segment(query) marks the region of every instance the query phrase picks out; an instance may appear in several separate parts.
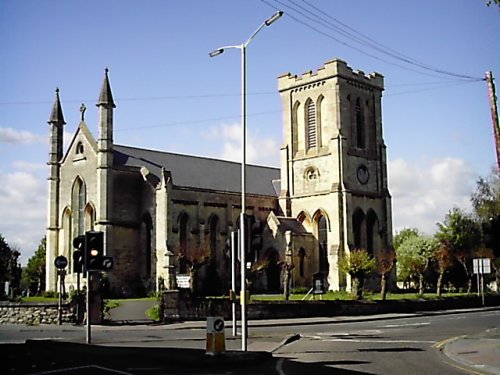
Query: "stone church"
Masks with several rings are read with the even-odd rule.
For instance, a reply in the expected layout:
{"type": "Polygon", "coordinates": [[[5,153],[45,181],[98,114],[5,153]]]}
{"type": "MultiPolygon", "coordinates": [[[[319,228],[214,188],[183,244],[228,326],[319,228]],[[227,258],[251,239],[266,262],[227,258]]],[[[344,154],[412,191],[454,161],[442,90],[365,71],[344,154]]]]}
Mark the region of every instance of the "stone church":
{"type": "MultiPolygon", "coordinates": [[[[84,120],[84,114],[67,150],[63,152],[63,128],[65,123],[58,90],[50,117],[49,190],[47,240],[47,289],[56,290],[57,280],[54,257],[65,254],[69,261],[66,284],[75,287],[77,276],[72,270],[72,239],[90,230],[103,231],[106,255],[114,257],[114,268],[106,274],[112,292],[118,296],[139,296],[161,288],[176,289],[181,275],[191,275],[192,288],[204,294],[224,294],[230,288],[231,266],[229,243],[232,232],[238,229],[241,210],[241,163],[114,144],[113,138],[113,115],[115,107],[107,69],[97,104],[99,115],[99,135],[93,136],[84,120]]],[[[289,74],[278,77],[278,84],[283,106],[283,142],[280,168],[247,165],[246,204],[248,242],[246,265],[250,290],[257,292],[276,292],[282,289],[284,265],[291,266],[291,287],[311,288],[314,278],[321,278],[329,291],[349,288],[349,278],[338,270],[338,260],[352,249],[364,248],[377,259],[391,249],[392,237],[391,199],[388,189],[385,145],[382,134],[382,107],[383,76],[354,71],[342,60],[332,60],[316,71],[297,76],[289,74]]],[[[378,284],[376,275],[372,281],[373,288],[378,284]]]]}

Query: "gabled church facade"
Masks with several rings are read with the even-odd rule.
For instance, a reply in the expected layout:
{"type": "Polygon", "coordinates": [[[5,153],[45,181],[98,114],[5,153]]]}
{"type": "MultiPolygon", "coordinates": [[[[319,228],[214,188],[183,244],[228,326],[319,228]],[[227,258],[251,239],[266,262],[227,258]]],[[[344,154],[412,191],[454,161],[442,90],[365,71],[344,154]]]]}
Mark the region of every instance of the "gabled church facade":
{"type": "MultiPolygon", "coordinates": [[[[85,123],[84,114],[67,150],[63,152],[63,128],[65,124],[58,90],[50,118],[49,189],[47,240],[47,288],[56,291],[57,279],[54,257],[64,254],[70,261],[66,283],[75,288],[77,276],[72,270],[72,239],[90,230],[103,231],[106,254],[114,257],[114,269],[107,274],[111,291],[118,296],[142,295],[162,288],[177,289],[178,275],[190,275],[197,281],[192,287],[202,294],[223,294],[230,288],[231,270],[229,245],[231,233],[238,229],[241,210],[241,164],[233,162],[118,145],[113,142],[113,115],[115,107],[107,69],[97,104],[99,114],[99,134],[94,138],[85,123]]],[[[321,277],[331,291],[346,288],[348,279],[338,269],[338,259],[357,247],[366,249],[377,258],[390,248],[392,241],[391,199],[388,191],[385,146],[382,135],[381,104],[383,77],[377,74],[367,76],[350,68],[339,59],[327,63],[316,72],[298,76],[286,75],[279,77],[278,83],[283,105],[284,144],[281,153],[281,169],[247,165],[246,208],[248,231],[262,240],[257,244],[249,244],[246,257],[250,289],[258,292],[279,291],[282,287],[283,265],[293,266],[291,273],[291,287],[312,287],[313,278],[321,277]]]]}

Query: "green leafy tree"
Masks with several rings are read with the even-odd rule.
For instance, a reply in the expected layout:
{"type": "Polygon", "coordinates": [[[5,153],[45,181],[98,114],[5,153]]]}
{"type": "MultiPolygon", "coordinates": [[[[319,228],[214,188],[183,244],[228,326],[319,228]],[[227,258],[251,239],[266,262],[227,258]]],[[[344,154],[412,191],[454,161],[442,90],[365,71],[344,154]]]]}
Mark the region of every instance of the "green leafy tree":
{"type": "Polygon", "coordinates": [[[492,265],[495,271],[497,287],[500,289],[500,171],[495,168],[487,178],[481,178],[477,181],[476,190],[471,196],[471,200],[473,208],[473,213],[476,219],[479,223],[481,227],[481,248],[490,249],[493,255],[492,260],[492,265]]]}
{"type": "Polygon", "coordinates": [[[442,291],[443,279],[446,271],[454,264],[454,260],[452,251],[449,243],[444,241],[443,242],[439,242],[434,252],[433,257],[438,275],[436,286],[436,292],[438,296],[442,296],[442,291]]]}
{"type": "Polygon", "coordinates": [[[471,198],[472,205],[474,214],[479,222],[486,222],[500,214],[500,173],[498,170],[494,170],[487,178],[479,178],[476,184],[476,190],[472,193],[471,198]]]}
{"type": "Polygon", "coordinates": [[[370,256],[366,250],[362,249],[356,249],[342,257],[338,264],[341,272],[348,273],[351,277],[351,295],[357,300],[361,300],[363,297],[363,288],[365,279],[368,274],[376,269],[376,261],[370,256]]]}
{"type": "Polygon", "coordinates": [[[417,281],[418,285],[419,295],[422,296],[425,290],[424,276],[429,267],[432,257],[437,246],[437,241],[433,238],[420,235],[410,235],[396,249],[398,261],[398,279],[405,281],[410,280],[417,281]]]}
{"type": "Polygon", "coordinates": [[[458,208],[454,208],[447,214],[443,223],[438,223],[439,229],[435,236],[441,243],[447,243],[452,254],[462,266],[467,280],[467,292],[470,293],[472,289],[472,260],[476,251],[480,245],[481,234],[479,225],[472,216],[465,213],[458,208]]]}
{"type": "MultiPolygon", "coordinates": [[[[7,243],[2,235],[0,235],[0,283],[9,282],[11,290],[16,294],[19,290],[20,281],[21,277],[21,268],[18,261],[20,255],[20,251],[16,247],[12,247],[7,243]]],[[[0,294],[4,292],[4,288],[2,286],[0,294]]]]}
{"type": "Polygon", "coordinates": [[[30,291],[30,295],[40,295],[45,289],[46,261],[46,237],[43,237],[37,249],[32,257],[28,261],[28,263],[24,270],[23,278],[28,285],[30,291]]]}
{"type": "Polygon", "coordinates": [[[394,238],[393,243],[395,249],[397,250],[401,244],[402,243],[408,238],[414,236],[419,236],[420,234],[417,228],[405,228],[395,234],[394,238]]]}

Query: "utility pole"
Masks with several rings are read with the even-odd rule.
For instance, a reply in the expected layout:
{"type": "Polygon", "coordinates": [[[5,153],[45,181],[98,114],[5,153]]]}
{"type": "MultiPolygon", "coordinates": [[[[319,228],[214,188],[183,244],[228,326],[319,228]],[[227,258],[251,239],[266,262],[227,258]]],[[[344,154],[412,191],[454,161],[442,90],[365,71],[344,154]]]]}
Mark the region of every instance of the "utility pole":
{"type": "Polygon", "coordinates": [[[485,79],[488,85],[488,91],[490,103],[490,107],[492,119],[494,135],[496,152],[497,160],[497,167],[500,172],[500,133],[499,120],[497,106],[497,100],[494,81],[493,75],[491,71],[487,71],[485,79]]]}

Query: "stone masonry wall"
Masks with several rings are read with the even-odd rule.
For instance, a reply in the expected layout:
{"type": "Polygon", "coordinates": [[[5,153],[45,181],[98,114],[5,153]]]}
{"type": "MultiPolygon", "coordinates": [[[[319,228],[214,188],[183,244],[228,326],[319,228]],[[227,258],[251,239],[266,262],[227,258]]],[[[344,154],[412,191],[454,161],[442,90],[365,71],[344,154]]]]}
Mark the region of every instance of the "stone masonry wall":
{"type": "MultiPolygon", "coordinates": [[[[0,302],[0,324],[24,324],[28,325],[51,324],[58,324],[59,320],[58,304],[26,303],[22,303],[0,302]]],[[[72,306],[68,304],[62,304],[62,323],[72,323],[74,320],[74,315],[72,306]]]]}

